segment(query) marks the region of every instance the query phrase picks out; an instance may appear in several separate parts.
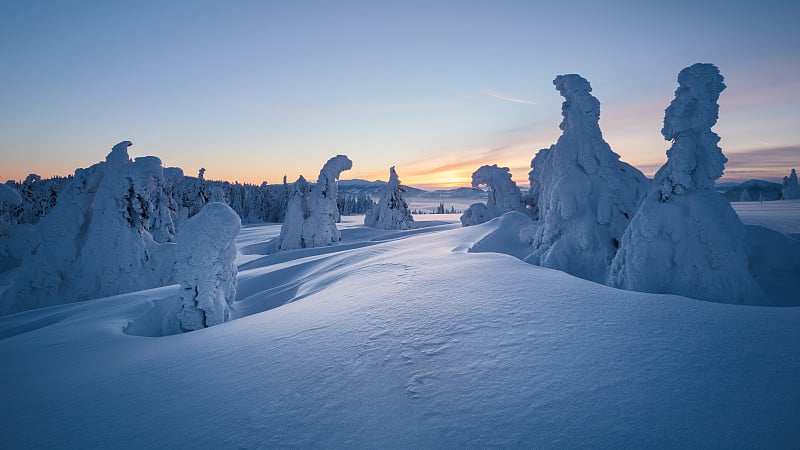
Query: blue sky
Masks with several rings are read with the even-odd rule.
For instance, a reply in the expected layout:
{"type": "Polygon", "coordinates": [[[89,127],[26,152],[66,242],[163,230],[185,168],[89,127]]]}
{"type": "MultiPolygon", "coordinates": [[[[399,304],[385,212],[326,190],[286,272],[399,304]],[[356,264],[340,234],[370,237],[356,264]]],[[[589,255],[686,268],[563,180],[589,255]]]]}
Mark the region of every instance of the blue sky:
{"type": "Polygon", "coordinates": [[[557,140],[561,99],[551,83],[557,74],[578,73],[588,79],[601,103],[603,135],[617,153],[650,176],[664,161],[668,144],[660,135],[664,109],[673,97],[679,70],[698,61],[717,64],[729,88],[721,95],[720,121],[715,128],[729,161],[726,177],[776,179],[800,163],[800,8],[797,2],[728,2],[672,1],[653,5],[646,2],[346,2],[238,2],[0,1],[0,180],[22,178],[31,171],[46,176],[65,174],[103,159],[112,145],[123,140],[133,140],[132,156],[155,155],[190,174],[205,166],[208,178],[258,182],[279,182],[285,173],[291,181],[301,174],[313,179],[327,158],[344,152],[354,161],[354,169],[342,177],[387,178],[390,165],[395,165],[403,182],[414,185],[468,184],[470,172],[485,163],[511,167],[516,182],[526,185],[531,157],[557,140]]]}

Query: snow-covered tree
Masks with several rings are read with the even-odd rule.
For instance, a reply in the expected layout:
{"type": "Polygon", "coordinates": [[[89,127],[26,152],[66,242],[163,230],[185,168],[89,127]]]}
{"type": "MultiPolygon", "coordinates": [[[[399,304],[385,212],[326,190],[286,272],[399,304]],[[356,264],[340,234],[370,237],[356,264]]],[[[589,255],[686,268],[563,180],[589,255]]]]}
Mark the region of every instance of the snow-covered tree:
{"type": "Polygon", "coordinates": [[[620,249],[614,260],[608,276],[608,284],[619,288],[654,293],[667,293],[716,302],[758,304],[766,302],[766,297],[749,272],[744,242],[745,228],[727,200],[714,189],[715,182],[722,174],[727,160],[718,146],[719,136],[710,130],[718,118],[718,97],[725,88],[720,72],[713,64],[696,64],[682,70],[678,76],[679,86],[675,93],[675,98],[665,112],[662,136],[673,144],[667,152],[668,160],[657,173],[650,190],[623,236],[620,249]]]}
{"type": "Polygon", "coordinates": [[[798,183],[798,179],[795,168],[793,168],[789,176],[783,178],[783,186],[781,194],[783,199],[800,199],[800,184],[798,183]]]}
{"type": "Polygon", "coordinates": [[[237,280],[236,252],[235,239],[241,228],[240,217],[227,205],[220,202],[212,202],[205,205],[201,211],[183,224],[177,238],[176,254],[177,260],[175,271],[177,281],[181,284],[180,308],[175,317],[182,331],[191,331],[223,323],[231,318],[231,306],[236,298],[237,280]]]}
{"type": "Polygon", "coordinates": [[[57,205],[36,224],[31,247],[23,257],[19,271],[13,283],[0,298],[0,315],[34,308],[111,295],[163,285],[171,281],[174,264],[174,245],[160,244],[153,239],[150,230],[168,233],[170,213],[159,210],[163,206],[154,202],[163,183],[160,160],[156,158],[139,158],[131,162],[126,148],[132,143],[125,141],[115,146],[104,162],[76,171],[73,179],[59,196],[57,205]],[[150,218],[160,218],[152,223],[150,218]]]}
{"type": "Polygon", "coordinates": [[[0,184],[0,237],[8,235],[14,226],[18,223],[15,211],[16,208],[23,206],[22,197],[18,191],[11,187],[4,184],[0,184]]]}
{"type": "Polygon", "coordinates": [[[308,199],[310,195],[310,186],[303,176],[301,175],[293,185],[292,193],[290,198],[282,227],[278,239],[278,250],[285,250],[303,248],[307,247],[303,234],[303,225],[310,215],[308,203],[308,199]]]}
{"type": "Polygon", "coordinates": [[[345,155],[337,155],[326,162],[321,171],[316,184],[313,189],[309,189],[302,175],[295,185],[294,192],[290,200],[285,220],[277,244],[278,250],[286,250],[300,248],[330,246],[338,243],[341,239],[341,235],[336,225],[340,218],[337,205],[338,181],[341,171],[352,169],[352,163],[345,155]]]}
{"type": "Polygon", "coordinates": [[[471,205],[467,211],[460,218],[463,226],[477,225],[511,211],[521,212],[527,214],[528,212],[520,190],[512,179],[509,167],[499,167],[495,164],[491,166],[485,165],[476,170],[472,175],[472,187],[476,188],[485,185],[488,189],[488,198],[486,204],[478,203],[471,205]]]}
{"type": "Polygon", "coordinates": [[[400,182],[394,166],[390,167],[390,175],[388,183],[384,187],[384,191],[382,196],[377,205],[368,212],[365,217],[364,225],[372,228],[385,229],[405,230],[414,228],[414,222],[407,203],[401,194],[406,191],[400,182]]]}
{"type": "Polygon", "coordinates": [[[531,196],[535,200],[539,220],[535,225],[521,233],[521,238],[532,245],[532,252],[525,260],[531,263],[563,271],[593,281],[602,282],[606,279],[607,271],[619,245],[619,241],[647,188],[648,181],[640,171],[621,161],[604,140],[599,126],[600,102],[590,94],[592,89],[588,81],[577,74],[559,75],[554,81],[556,88],[565,99],[562,105],[563,120],[559,126],[563,132],[556,144],[539,152],[533,160],[530,174],[531,196]]]}

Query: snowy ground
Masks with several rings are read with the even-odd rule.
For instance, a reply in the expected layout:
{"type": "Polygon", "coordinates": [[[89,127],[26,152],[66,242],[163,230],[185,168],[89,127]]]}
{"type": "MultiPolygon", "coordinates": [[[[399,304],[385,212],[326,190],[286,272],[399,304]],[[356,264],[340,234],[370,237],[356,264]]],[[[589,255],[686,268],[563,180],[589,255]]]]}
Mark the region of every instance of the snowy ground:
{"type": "MultiPolygon", "coordinates": [[[[417,216],[424,227],[402,233],[361,228],[363,217],[344,217],[342,245],[332,248],[295,250],[267,256],[258,254],[268,239],[279,234],[279,225],[247,226],[239,236],[240,264],[237,310],[241,318],[218,326],[181,335],[159,336],[161,314],[176,300],[177,285],[0,317],[0,396],[3,400],[0,433],[7,448],[113,448],[460,447],[728,447],[797,448],[800,441],[800,309],[739,306],[617,290],[529,264],[503,254],[466,252],[473,244],[498,227],[498,221],[460,229],[457,215],[417,216]]],[[[797,201],[734,205],[745,221],[800,234],[797,201]]]]}
{"type": "Polygon", "coordinates": [[[800,200],[780,200],[782,201],[760,202],[734,202],[730,204],[746,225],[757,225],[762,226],[776,230],[786,234],[800,236],[800,200]]]}

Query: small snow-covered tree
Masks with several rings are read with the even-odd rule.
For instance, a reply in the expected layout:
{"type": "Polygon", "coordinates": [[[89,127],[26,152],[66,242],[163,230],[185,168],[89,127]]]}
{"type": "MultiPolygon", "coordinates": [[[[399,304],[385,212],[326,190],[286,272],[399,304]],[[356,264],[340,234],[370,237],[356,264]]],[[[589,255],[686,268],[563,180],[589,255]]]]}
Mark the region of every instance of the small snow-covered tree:
{"type": "Polygon", "coordinates": [[[783,178],[783,186],[781,194],[782,198],[786,200],[791,199],[800,199],[800,184],[798,183],[798,179],[795,168],[793,168],[789,176],[783,178]]]}
{"type": "Polygon", "coordinates": [[[495,164],[491,166],[485,165],[476,170],[472,175],[472,187],[476,188],[485,185],[488,189],[488,197],[484,208],[481,203],[473,204],[460,218],[463,226],[467,226],[479,224],[511,211],[527,213],[527,209],[520,190],[512,179],[509,167],[499,167],[495,164]]]}
{"type": "Polygon", "coordinates": [[[606,278],[608,268],[618,248],[619,241],[647,188],[648,180],[639,170],[621,161],[604,140],[599,126],[600,102],[590,93],[592,89],[588,81],[577,74],[558,75],[553,82],[565,100],[562,105],[563,120],[559,126],[563,132],[555,145],[539,152],[533,160],[530,175],[531,195],[537,208],[538,222],[520,233],[522,240],[530,243],[532,251],[525,260],[531,263],[567,272],[576,276],[602,283],[606,278]]]}
{"type": "Polygon", "coordinates": [[[220,202],[210,202],[197,214],[183,224],[177,237],[176,256],[176,279],[181,284],[180,307],[176,317],[182,331],[191,331],[223,323],[231,318],[231,307],[236,297],[237,281],[236,250],[235,239],[241,228],[240,218],[229,206],[220,202]]]}
{"type": "Polygon", "coordinates": [[[277,249],[284,250],[312,247],[320,247],[333,245],[341,241],[341,235],[336,225],[340,218],[337,204],[338,180],[342,171],[352,169],[352,163],[345,155],[337,155],[326,162],[321,171],[316,184],[313,189],[309,189],[302,175],[295,185],[295,189],[287,209],[286,218],[281,229],[281,234],[277,241],[277,249]]]}
{"type": "Polygon", "coordinates": [[[0,237],[10,234],[13,227],[17,225],[18,221],[16,216],[15,209],[23,204],[22,197],[18,191],[11,187],[4,184],[0,184],[0,237]]]}
{"type": "Polygon", "coordinates": [[[384,191],[382,196],[377,205],[368,212],[365,217],[364,225],[371,228],[403,230],[414,228],[413,218],[407,204],[402,195],[405,190],[400,182],[394,166],[390,167],[390,175],[388,183],[384,187],[384,191]]]}
{"type": "Polygon", "coordinates": [[[302,175],[301,175],[293,185],[292,193],[289,202],[278,240],[278,250],[287,250],[307,247],[303,235],[303,225],[305,221],[310,215],[308,203],[308,198],[310,195],[310,188],[308,183],[302,175]]]}
{"type": "Polygon", "coordinates": [[[607,283],[616,287],[643,292],[676,294],[698,299],[728,303],[762,304],[768,300],[749,272],[744,243],[745,229],[740,219],[723,196],[715,191],[715,182],[722,174],[727,160],[718,146],[719,136],[710,130],[718,118],[718,97],[725,88],[720,72],[713,64],[696,64],[682,70],[677,77],[679,85],[674,99],[665,112],[662,135],[673,144],[667,152],[668,160],[657,173],[649,192],[622,237],[621,246],[610,269],[607,283]]]}

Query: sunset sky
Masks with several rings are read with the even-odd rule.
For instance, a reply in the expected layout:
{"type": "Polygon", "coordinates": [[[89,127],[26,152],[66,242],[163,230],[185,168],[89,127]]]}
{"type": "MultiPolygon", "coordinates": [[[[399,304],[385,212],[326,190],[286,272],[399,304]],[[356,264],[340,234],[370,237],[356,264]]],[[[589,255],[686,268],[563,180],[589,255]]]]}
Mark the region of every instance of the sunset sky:
{"type": "Polygon", "coordinates": [[[280,182],[285,173],[291,182],[300,174],[313,179],[329,157],[346,153],[355,164],[342,178],[387,179],[389,166],[395,165],[403,183],[420,187],[468,185],[471,173],[482,164],[509,166],[517,183],[526,186],[531,157],[558,139],[561,100],[551,81],[558,74],[579,73],[590,81],[602,107],[601,127],[608,143],[625,160],[651,176],[664,161],[668,144],[660,134],[664,110],[674,96],[678,71],[698,61],[719,66],[728,87],[722,94],[717,132],[728,161],[726,179],[779,179],[800,161],[800,2],[670,1],[654,6],[649,2],[373,1],[231,1],[0,1],[0,181],[23,178],[32,171],[43,176],[64,175],[102,160],[116,142],[132,140],[131,156],[154,155],[194,176],[204,166],[207,178],[246,182],[280,182]]]}

